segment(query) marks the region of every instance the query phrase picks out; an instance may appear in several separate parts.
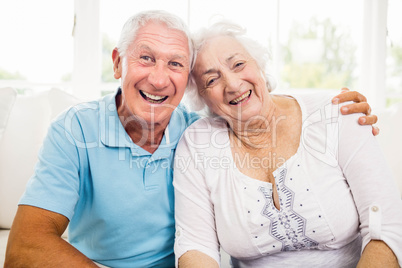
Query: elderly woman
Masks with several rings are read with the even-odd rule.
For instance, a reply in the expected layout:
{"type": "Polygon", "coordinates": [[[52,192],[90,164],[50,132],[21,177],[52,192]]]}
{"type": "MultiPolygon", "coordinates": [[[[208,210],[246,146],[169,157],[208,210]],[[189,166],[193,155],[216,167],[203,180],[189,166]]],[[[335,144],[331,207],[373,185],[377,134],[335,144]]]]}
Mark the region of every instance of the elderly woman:
{"type": "Polygon", "coordinates": [[[196,89],[195,94],[191,99],[195,100],[197,95],[206,103],[212,116],[198,121],[186,130],[177,148],[174,173],[176,225],[175,253],[180,267],[217,267],[220,262],[220,246],[230,255],[233,267],[353,267],[379,264],[383,267],[397,267],[402,264],[402,200],[379,147],[369,127],[357,125],[358,114],[339,116],[339,107],[331,104],[330,97],[321,94],[317,95],[292,96],[270,94],[271,82],[264,73],[266,59],[257,44],[244,37],[240,27],[226,23],[215,25],[195,38],[198,54],[191,78],[196,89]]]}

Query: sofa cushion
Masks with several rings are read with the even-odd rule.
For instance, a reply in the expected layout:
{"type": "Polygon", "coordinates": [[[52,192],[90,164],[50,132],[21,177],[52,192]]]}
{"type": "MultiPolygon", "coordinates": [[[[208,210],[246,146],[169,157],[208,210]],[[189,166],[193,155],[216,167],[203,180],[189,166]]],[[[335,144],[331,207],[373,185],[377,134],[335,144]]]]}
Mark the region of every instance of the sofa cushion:
{"type": "Polygon", "coordinates": [[[3,138],[0,143],[0,228],[10,228],[17,209],[18,202],[25,189],[28,179],[32,176],[37,159],[37,155],[47,131],[49,125],[52,118],[61,111],[78,102],[78,100],[70,95],[59,90],[54,89],[49,91],[44,92],[30,96],[18,96],[9,117],[9,121],[5,130],[3,138]]]}
{"type": "Polygon", "coordinates": [[[5,254],[7,243],[9,232],[9,230],[1,230],[0,228],[0,267],[3,267],[5,259],[5,254]]]}
{"type": "Polygon", "coordinates": [[[74,105],[80,102],[80,100],[74,96],[64,91],[54,88],[49,91],[49,102],[51,110],[51,117],[50,119],[52,120],[58,115],[65,110],[74,105]]]}
{"type": "Polygon", "coordinates": [[[14,89],[10,88],[0,88],[0,142],[1,140],[4,132],[8,121],[9,115],[14,104],[16,97],[17,93],[14,89]]]}

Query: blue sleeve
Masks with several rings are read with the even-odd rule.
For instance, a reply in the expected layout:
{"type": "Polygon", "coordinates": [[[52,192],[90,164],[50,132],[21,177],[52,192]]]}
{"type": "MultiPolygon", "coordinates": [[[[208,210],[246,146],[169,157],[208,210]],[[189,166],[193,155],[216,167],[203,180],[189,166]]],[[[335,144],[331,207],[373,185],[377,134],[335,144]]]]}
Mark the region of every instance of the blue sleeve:
{"type": "Polygon", "coordinates": [[[77,136],[81,132],[71,133],[74,129],[80,129],[78,120],[67,120],[68,112],[53,122],[49,128],[47,135],[40,150],[37,163],[35,167],[34,175],[30,179],[27,185],[26,190],[19,202],[20,205],[28,205],[41,208],[64,215],[70,220],[74,213],[74,209],[79,197],[79,190],[80,184],[79,180],[80,166],[80,159],[79,146],[75,145],[75,141],[81,139],[77,136]]]}
{"type": "Polygon", "coordinates": [[[200,116],[195,112],[190,111],[185,105],[181,104],[178,107],[178,108],[185,117],[187,127],[191,125],[193,123],[199,119],[200,119],[200,116]]]}

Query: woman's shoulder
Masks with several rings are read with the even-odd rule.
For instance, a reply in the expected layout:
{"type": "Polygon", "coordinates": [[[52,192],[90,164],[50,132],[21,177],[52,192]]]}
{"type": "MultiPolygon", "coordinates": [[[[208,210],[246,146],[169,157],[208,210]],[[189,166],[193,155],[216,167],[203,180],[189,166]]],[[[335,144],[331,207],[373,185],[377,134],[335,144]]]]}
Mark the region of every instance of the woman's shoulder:
{"type": "Polygon", "coordinates": [[[338,104],[332,104],[332,98],[339,94],[339,92],[329,91],[322,91],[315,93],[310,93],[294,95],[301,107],[304,113],[303,117],[303,121],[317,120],[319,117],[323,123],[327,125],[328,123],[343,124],[352,124],[360,127],[357,123],[357,119],[364,114],[360,113],[356,113],[345,116],[341,114],[340,109],[343,106],[353,102],[346,102],[338,104]]]}
{"type": "Polygon", "coordinates": [[[211,144],[217,143],[221,144],[226,142],[228,138],[227,131],[227,127],[226,123],[222,120],[218,118],[208,117],[204,118],[201,118],[195,122],[185,130],[181,139],[178,146],[183,146],[184,143],[188,146],[193,146],[199,149],[209,148],[211,144]]]}
{"type": "Polygon", "coordinates": [[[331,91],[319,91],[315,92],[290,94],[287,95],[287,96],[295,99],[300,107],[302,114],[302,120],[304,126],[309,125],[311,123],[315,124],[319,122],[323,123],[325,125],[331,122],[331,123],[338,122],[338,119],[342,117],[340,111],[340,107],[348,103],[334,104],[332,102],[333,97],[337,95],[337,92],[331,91]]]}
{"type": "Polygon", "coordinates": [[[195,134],[206,133],[212,133],[213,130],[227,129],[227,127],[226,123],[222,119],[215,117],[202,117],[196,121],[191,125],[187,128],[186,132],[197,133],[195,134]]]}
{"type": "Polygon", "coordinates": [[[317,112],[318,110],[327,109],[331,109],[333,106],[332,102],[332,98],[337,94],[331,91],[328,92],[324,91],[319,91],[317,92],[302,93],[294,94],[290,95],[295,98],[304,111],[305,113],[310,114],[317,112]]]}

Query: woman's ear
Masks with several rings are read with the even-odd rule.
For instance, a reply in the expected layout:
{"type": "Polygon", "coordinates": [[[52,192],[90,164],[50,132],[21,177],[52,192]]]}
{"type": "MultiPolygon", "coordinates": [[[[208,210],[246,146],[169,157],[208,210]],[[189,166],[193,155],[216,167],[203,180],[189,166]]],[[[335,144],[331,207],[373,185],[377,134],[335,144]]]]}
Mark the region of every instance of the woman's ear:
{"type": "Polygon", "coordinates": [[[122,60],[119,53],[117,48],[114,48],[112,53],[113,67],[114,74],[114,78],[117,79],[121,78],[122,72],[122,60]]]}

